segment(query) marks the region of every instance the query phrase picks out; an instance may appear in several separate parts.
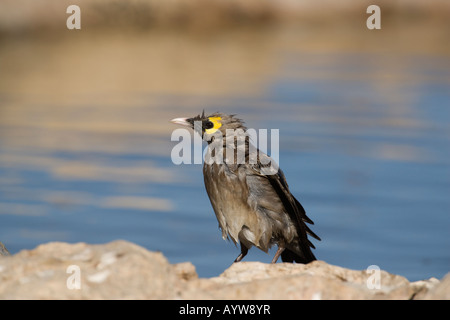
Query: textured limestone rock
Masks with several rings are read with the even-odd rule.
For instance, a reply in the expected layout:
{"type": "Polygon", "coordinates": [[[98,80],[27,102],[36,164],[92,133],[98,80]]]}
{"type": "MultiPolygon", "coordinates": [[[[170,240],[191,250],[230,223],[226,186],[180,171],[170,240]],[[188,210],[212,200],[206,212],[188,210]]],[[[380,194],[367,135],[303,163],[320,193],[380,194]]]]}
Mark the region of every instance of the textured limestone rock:
{"type": "Polygon", "coordinates": [[[410,283],[406,278],[380,270],[378,275],[379,287],[373,288],[371,274],[365,270],[361,271],[352,270],[328,264],[322,261],[316,261],[307,265],[280,263],[274,265],[257,262],[242,262],[234,264],[217,277],[207,279],[199,278],[193,265],[189,262],[170,264],[162,253],[149,251],[137,245],[124,241],[116,241],[101,245],[91,245],[84,243],[69,244],[56,242],[41,245],[32,250],[25,250],[11,256],[0,256],[0,299],[450,299],[450,274],[440,281],[434,278],[410,283]]]}
{"type": "Polygon", "coordinates": [[[176,275],[172,267],[161,253],[150,252],[143,248],[125,241],[117,241],[102,245],[90,245],[83,243],[72,244],[62,243],[52,243],[41,245],[32,251],[24,250],[13,256],[0,259],[0,298],[5,299],[143,299],[147,298],[160,299],[170,298],[174,296],[173,288],[176,280],[176,275]]]}

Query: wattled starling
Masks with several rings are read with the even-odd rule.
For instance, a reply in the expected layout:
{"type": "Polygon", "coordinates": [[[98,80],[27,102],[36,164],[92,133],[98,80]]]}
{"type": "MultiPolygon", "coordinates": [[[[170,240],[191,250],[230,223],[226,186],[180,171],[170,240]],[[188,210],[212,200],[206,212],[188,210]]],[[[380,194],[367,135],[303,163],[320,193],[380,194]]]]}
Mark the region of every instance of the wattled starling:
{"type": "Polygon", "coordinates": [[[208,143],[208,149],[204,160],[203,171],[205,187],[219,224],[224,239],[229,238],[236,244],[240,242],[241,252],[234,262],[241,261],[251,247],[255,246],[267,253],[270,247],[275,244],[279,246],[271,263],[276,263],[280,255],[283,262],[289,262],[308,263],[316,259],[310,248],[315,248],[308,238],[309,235],[320,241],[318,236],[310,230],[306,223],[313,224],[312,220],[308,218],[303,207],[291,193],[283,173],[269,156],[258,149],[251,143],[247,130],[242,121],[235,116],[221,113],[215,113],[208,116],[204,113],[191,118],[174,118],[170,122],[190,127],[208,143]]]}

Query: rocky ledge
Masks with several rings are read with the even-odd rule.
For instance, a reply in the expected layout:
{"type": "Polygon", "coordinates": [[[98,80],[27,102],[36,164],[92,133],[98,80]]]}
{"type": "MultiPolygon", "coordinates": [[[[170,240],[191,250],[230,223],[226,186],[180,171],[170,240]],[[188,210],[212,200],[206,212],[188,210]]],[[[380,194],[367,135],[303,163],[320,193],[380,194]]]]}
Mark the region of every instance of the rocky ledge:
{"type": "Polygon", "coordinates": [[[433,278],[427,280],[412,282],[401,276],[392,274],[381,270],[377,275],[362,271],[351,270],[318,261],[305,265],[280,263],[274,265],[257,262],[242,262],[234,264],[218,277],[208,278],[199,278],[192,263],[170,264],[162,253],[149,251],[142,247],[126,241],[115,241],[107,244],[93,245],[82,243],[71,244],[56,242],[41,245],[32,250],[24,250],[14,255],[0,257],[0,299],[450,299],[450,273],[441,280],[433,278]]]}

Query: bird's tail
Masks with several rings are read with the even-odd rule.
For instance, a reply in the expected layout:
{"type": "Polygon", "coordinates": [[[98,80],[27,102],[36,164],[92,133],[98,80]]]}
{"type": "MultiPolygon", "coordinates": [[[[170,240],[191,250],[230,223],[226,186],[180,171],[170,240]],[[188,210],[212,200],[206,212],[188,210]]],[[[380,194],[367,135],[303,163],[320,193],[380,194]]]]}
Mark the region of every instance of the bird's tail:
{"type": "Polygon", "coordinates": [[[289,262],[293,263],[294,262],[299,263],[306,264],[312,261],[317,260],[309,247],[306,251],[307,252],[301,252],[301,254],[297,253],[299,251],[297,250],[294,251],[287,248],[281,253],[281,258],[283,262],[289,262]]]}

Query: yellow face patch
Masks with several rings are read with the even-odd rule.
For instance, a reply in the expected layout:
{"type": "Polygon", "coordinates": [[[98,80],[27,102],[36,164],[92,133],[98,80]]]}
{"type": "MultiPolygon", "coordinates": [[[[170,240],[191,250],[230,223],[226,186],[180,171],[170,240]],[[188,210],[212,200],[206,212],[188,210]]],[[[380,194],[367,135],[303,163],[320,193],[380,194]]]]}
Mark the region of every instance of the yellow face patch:
{"type": "Polygon", "coordinates": [[[211,128],[205,128],[205,133],[210,134],[212,134],[218,130],[222,125],[220,121],[223,118],[219,117],[209,117],[208,119],[213,125],[213,127],[211,128]]]}

